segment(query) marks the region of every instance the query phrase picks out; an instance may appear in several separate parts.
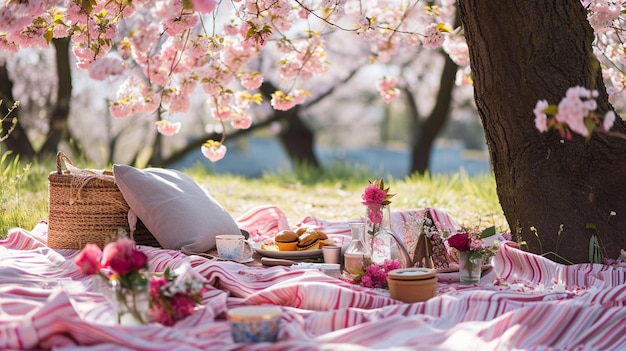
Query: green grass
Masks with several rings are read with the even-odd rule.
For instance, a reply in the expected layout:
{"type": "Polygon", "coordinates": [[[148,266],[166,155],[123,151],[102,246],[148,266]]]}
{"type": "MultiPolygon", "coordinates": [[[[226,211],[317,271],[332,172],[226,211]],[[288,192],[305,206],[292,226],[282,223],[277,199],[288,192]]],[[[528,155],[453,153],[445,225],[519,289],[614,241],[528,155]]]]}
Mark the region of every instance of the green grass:
{"type": "MultiPolygon", "coordinates": [[[[198,165],[184,171],[210,192],[235,218],[256,206],[263,205],[275,205],[284,211],[290,224],[294,225],[306,216],[312,216],[324,219],[341,221],[362,216],[364,211],[360,196],[369,179],[379,179],[381,175],[368,172],[365,168],[338,164],[328,167],[324,172],[303,166],[298,166],[295,171],[277,171],[254,179],[233,175],[220,175],[208,173],[198,165]]],[[[460,225],[487,227],[495,224],[500,230],[508,230],[496,193],[493,175],[489,174],[470,177],[464,172],[449,176],[414,176],[403,179],[385,178],[385,183],[396,195],[392,199],[392,210],[402,210],[432,207],[447,211],[460,225]]],[[[0,238],[4,238],[10,228],[19,227],[29,230],[40,220],[48,218],[48,174],[57,168],[53,160],[27,163],[11,158],[6,152],[0,160],[0,238]]],[[[84,168],[90,167],[74,161],[74,165],[84,168]]]]}

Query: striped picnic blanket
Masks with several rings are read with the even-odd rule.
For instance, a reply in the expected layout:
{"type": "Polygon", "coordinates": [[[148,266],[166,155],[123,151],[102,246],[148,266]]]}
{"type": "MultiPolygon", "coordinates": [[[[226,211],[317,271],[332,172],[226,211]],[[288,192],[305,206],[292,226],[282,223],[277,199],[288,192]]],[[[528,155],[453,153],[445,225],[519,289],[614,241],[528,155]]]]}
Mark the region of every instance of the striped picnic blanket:
{"type": "MultiPolygon", "coordinates": [[[[158,272],[188,263],[208,280],[211,287],[203,297],[203,308],[170,328],[154,324],[135,327],[115,326],[111,305],[98,290],[97,281],[80,273],[72,261],[78,250],[52,250],[46,246],[47,223],[43,220],[31,230],[13,229],[0,244],[0,350],[7,350],[259,350],[605,350],[626,350],[626,273],[623,268],[596,264],[564,266],[503,244],[493,262],[493,269],[483,276],[478,286],[459,286],[453,272],[439,275],[438,296],[426,302],[407,304],[390,299],[386,291],[363,288],[311,270],[291,270],[287,267],[255,268],[232,262],[214,261],[198,256],[188,256],[176,251],[141,246],[149,258],[152,271],[158,272]],[[250,304],[278,304],[283,311],[279,339],[277,343],[237,344],[232,341],[224,312],[231,308],[250,304]]],[[[253,239],[274,235],[280,228],[291,228],[280,208],[268,206],[255,208],[238,218],[239,225],[250,232],[253,239]]],[[[307,225],[315,226],[336,237],[349,235],[348,224],[306,217],[294,226],[307,225]]]]}

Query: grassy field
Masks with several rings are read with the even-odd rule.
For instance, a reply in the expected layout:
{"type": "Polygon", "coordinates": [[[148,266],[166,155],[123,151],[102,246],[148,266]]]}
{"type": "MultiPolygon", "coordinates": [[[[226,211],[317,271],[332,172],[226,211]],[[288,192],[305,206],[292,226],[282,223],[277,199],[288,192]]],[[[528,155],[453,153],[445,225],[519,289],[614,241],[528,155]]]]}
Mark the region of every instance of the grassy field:
{"type": "MultiPolygon", "coordinates": [[[[379,174],[371,174],[365,169],[338,164],[323,172],[300,166],[293,172],[277,172],[253,179],[238,176],[209,174],[200,167],[183,170],[202,186],[236,218],[252,208],[261,205],[276,205],[284,211],[291,225],[308,216],[331,220],[345,220],[362,216],[364,212],[360,197],[369,180],[381,178],[379,174]]],[[[404,179],[385,178],[385,182],[396,195],[392,200],[392,210],[400,210],[432,207],[447,211],[460,225],[486,227],[493,225],[504,231],[508,228],[496,195],[495,182],[491,174],[470,177],[462,172],[451,176],[415,176],[404,179]]],[[[54,161],[26,163],[9,159],[5,153],[0,160],[0,238],[4,238],[10,228],[19,227],[29,230],[40,220],[48,218],[48,174],[56,168],[54,161]]]]}

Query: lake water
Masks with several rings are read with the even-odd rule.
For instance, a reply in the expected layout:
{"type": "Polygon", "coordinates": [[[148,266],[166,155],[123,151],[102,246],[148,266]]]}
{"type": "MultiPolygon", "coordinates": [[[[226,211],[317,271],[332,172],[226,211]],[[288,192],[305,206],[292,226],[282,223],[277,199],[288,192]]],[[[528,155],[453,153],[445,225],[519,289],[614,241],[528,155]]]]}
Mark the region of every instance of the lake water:
{"type": "MultiPolygon", "coordinates": [[[[265,172],[274,172],[280,170],[291,170],[292,166],[288,157],[281,144],[277,140],[260,138],[247,138],[245,142],[237,141],[227,142],[228,151],[225,158],[215,163],[208,161],[201,153],[199,149],[189,155],[182,161],[172,167],[180,169],[192,166],[195,162],[199,162],[220,175],[225,173],[242,175],[248,177],[259,177],[265,172]]],[[[361,165],[370,169],[373,173],[389,175],[399,179],[407,177],[410,164],[408,151],[392,150],[379,148],[335,149],[317,148],[316,153],[322,165],[326,165],[341,162],[346,162],[352,165],[361,165]]],[[[477,174],[490,172],[491,166],[487,157],[469,158],[461,147],[453,146],[449,147],[436,147],[432,150],[429,174],[453,174],[463,169],[471,176],[477,174]]]]}

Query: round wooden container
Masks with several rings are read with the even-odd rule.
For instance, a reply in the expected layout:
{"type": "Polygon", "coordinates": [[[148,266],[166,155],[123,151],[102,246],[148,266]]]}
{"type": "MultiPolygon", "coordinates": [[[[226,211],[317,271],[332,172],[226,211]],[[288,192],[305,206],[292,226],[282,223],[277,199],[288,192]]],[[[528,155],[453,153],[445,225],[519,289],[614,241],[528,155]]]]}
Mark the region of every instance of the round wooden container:
{"type": "Polygon", "coordinates": [[[391,298],[401,301],[409,303],[426,301],[436,295],[437,281],[436,270],[427,268],[406,268],[393,270],[388,273],[387,279],[391,298]]]}

